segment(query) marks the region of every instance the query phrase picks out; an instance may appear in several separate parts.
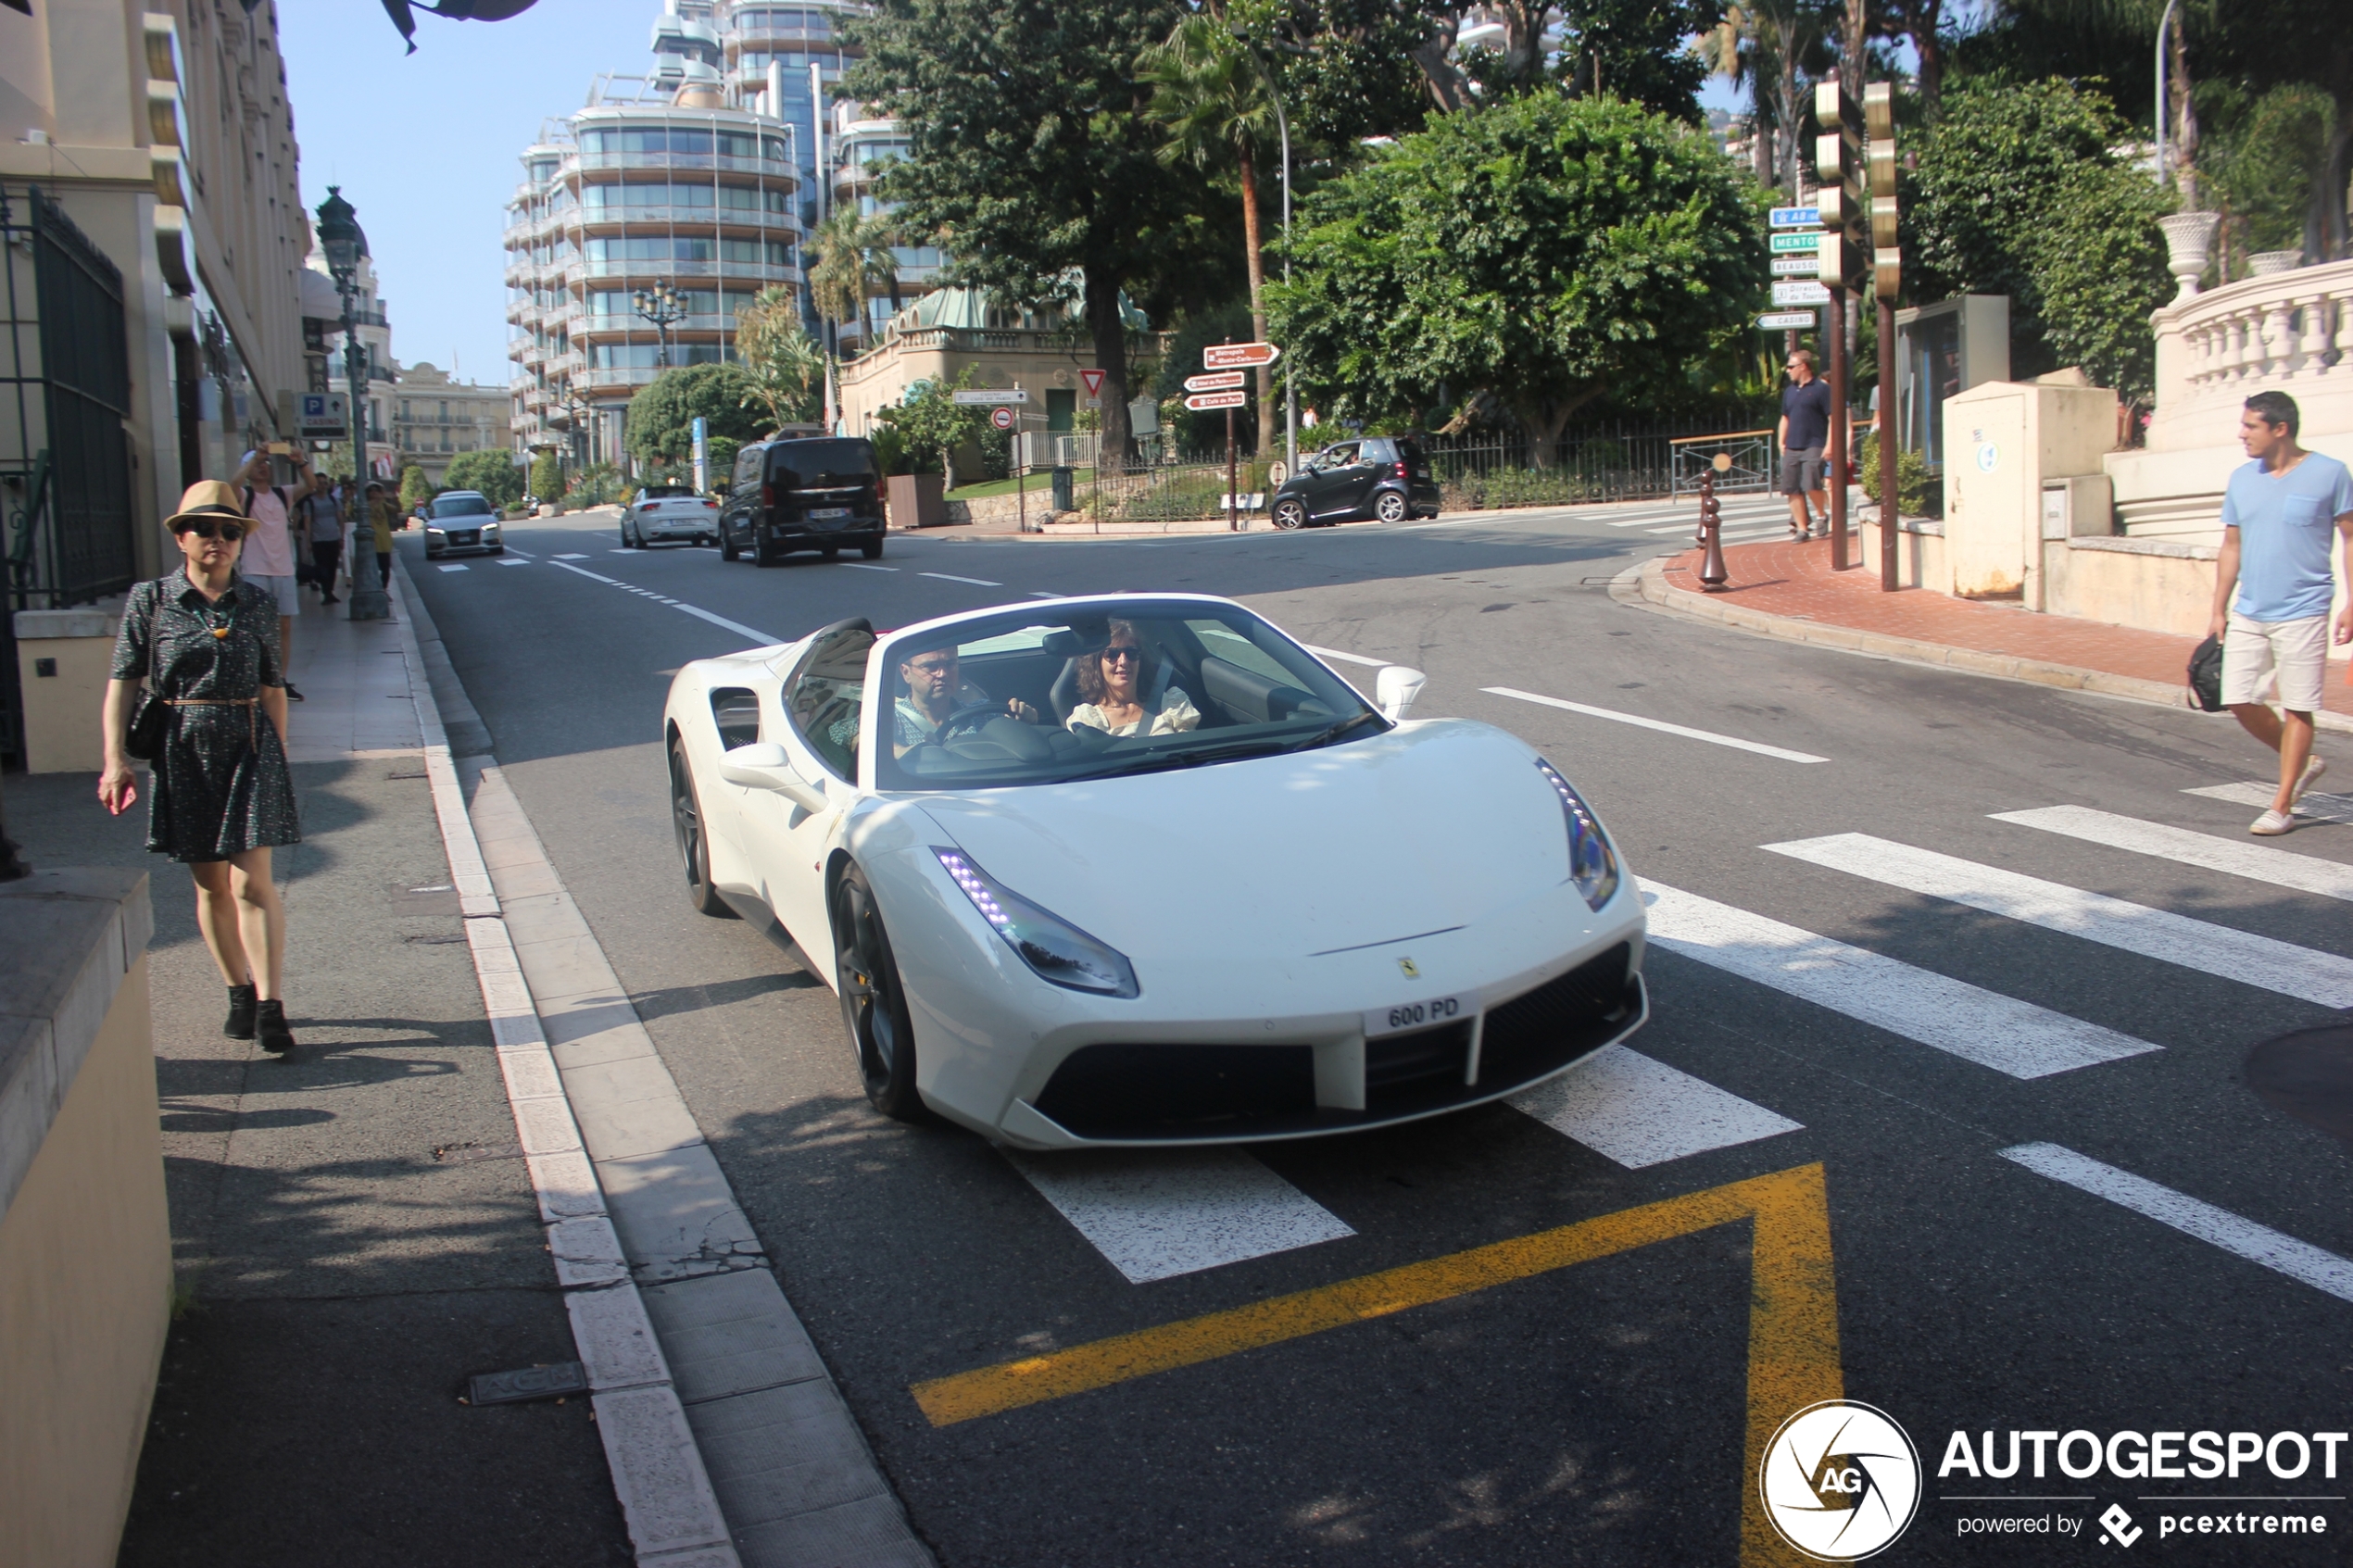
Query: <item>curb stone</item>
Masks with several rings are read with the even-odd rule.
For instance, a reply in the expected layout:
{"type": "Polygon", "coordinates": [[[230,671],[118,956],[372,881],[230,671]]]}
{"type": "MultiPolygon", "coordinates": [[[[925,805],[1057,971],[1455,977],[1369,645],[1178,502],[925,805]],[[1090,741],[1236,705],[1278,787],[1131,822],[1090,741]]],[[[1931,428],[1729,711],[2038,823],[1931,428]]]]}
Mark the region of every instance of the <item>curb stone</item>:
{"type": "Polygon", "coordinates": [[[480,882],[484,938],[474,948],[525,1150],[581,1349],[596,1384],[599,1424],[641,1564],[669,1568],[935,1568],[775,1276],[755,1232],[596,937],[562,884],[493,755],[451,761],[428,686],[411,682],[426,728],[428,761],[460,893],[480,882]],[[704,1537],[704,1504],[721,1533],[704,1537]],[[592,1343],[610,1374],[598,1381],[592,1343]]]}
{"type": "MultiPolygon", "coordinates": [[[[2021,657],[1994,653],[1767,613],[1705,598],[1667,586],[1664,581],[1666,557],[1656,557],[1625,569],[1610,583],[1609,593],[1618,604],[1718,623],[1758,634],[1876,658],[2101,695],[2174,709],[2184,708],[2184,686],[2021,657]]],[[[2315,715],[2316,728],[2324,733],[2353,734],[2353,718],[2324,710],[2315,715]]]]}

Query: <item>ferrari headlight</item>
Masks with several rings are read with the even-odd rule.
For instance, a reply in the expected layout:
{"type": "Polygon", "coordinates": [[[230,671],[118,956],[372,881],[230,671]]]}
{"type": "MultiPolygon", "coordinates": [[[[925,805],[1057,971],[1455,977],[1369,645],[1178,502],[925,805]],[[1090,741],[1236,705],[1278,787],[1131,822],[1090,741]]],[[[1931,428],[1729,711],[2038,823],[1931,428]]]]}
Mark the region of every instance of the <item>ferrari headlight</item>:
{"type": "Polygon", "coordinates": [[[946,871],[982,916],[1037,974],[1051,984],[1082,992],[1123,997],[1136,997],[1139,990],[1131,963],[1124,955],[995,882],[959,849],[935,847],[934,852],[946,871]]]}
{"type": "Polygon", "coordinates": [[[1617,890],[1619,875],[1615,854],[1595,815],[1561,773],[1541,759],[1535,763],[1560,798],[1567,829],[1570,878],[1591,909],[1598,912],[1617,890]]]}

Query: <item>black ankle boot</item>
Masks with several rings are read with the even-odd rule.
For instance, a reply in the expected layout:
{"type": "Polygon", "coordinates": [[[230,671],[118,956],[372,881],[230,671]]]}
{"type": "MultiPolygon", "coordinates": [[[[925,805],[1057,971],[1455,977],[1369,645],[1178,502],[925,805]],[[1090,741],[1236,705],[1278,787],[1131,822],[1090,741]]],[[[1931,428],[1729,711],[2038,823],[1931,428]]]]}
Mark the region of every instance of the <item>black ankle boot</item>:
{"type": "Polygon", "coordinates": [[[229,986],[230,1010],[223,1027],[224,1035],[233,1039],[249,1040],[256,1036],[257,987],[252,984],[229,986]]]}
{"type": "Polygon", "coordinates": [[[296,1044],[285,1018],[283,1001],[277,998],[257,1001],[255,1018],[255,1035],[260,1047],[267,1051],[283,1054],[293,1049],[296,1044]]]}

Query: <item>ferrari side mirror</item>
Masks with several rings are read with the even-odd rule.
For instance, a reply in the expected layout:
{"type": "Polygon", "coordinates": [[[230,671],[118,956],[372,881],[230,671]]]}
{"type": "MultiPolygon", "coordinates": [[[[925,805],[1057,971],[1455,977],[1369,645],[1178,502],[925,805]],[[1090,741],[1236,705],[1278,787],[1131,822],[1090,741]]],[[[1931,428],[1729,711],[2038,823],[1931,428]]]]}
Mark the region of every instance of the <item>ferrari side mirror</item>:
{"type": "Polygon", "coordinates": [[[1426,674],[1421,671],[1399,665],[1388,665],[1378,671],[1376,681],[1376,703],[1385,717],[1394,722],[1403,720],[1426,682],[1426,674]]]}
{"type": "Polygon", "coordinates": [[[828,803],[823,790],[808,783],[793,769],[783,746],[773,743],[755,743],[724,752],[718,769],[722,780],[743,788],[777,792],[812,813],[827,809],[828,803]]]}

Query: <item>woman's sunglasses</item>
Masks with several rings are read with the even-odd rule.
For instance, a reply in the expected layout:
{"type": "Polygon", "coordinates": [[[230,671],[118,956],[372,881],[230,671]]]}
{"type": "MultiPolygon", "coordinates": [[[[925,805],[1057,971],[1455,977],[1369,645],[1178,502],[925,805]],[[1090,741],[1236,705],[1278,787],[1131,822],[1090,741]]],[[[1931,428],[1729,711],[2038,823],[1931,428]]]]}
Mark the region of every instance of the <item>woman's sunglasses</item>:
{"type": "Polygon", "coordinates": [[[1105,662],[1117,662],[1140,659],[1141,650],[1133,645],[1104,648],[1101,656],[1105,662]]]}
{"type": "Polygon", "coordinates": [[[234,522],[215,523],[208,521],[196,521],[186,524],[182,532],[195,534],[198,539],[208,540],[218,539],[225,543],[237,543],[245,532],[244,525],[234,522]]]}

